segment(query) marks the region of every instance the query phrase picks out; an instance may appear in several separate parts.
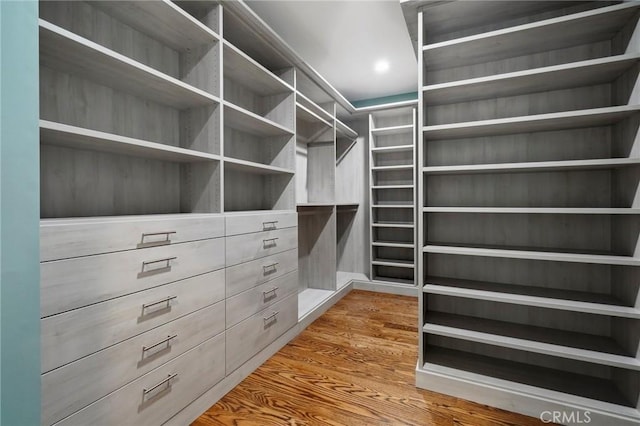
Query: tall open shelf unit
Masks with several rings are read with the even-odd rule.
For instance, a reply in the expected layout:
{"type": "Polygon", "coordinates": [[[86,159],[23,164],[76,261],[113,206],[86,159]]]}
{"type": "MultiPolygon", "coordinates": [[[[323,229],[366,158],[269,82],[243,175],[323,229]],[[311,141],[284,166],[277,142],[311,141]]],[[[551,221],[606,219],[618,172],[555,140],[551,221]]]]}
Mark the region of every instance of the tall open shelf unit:
{"type": "Polygon", "coordinates": [[[341,167],[357,140],[357,133],[337,118],[337,103],[303,73],[296,73],[296,139],[296,194],[298,215],[300,272],[299,289],[299,320],[311,321],[319,313],[313,311],[332,297],[340,294],[346,284],[361,276],[339,270],[345,252],[344,248],[350,241],[348,231],[350,221],[358,210],[359,202],[348,199],[337,176],[345,179],[344,172],[350,170],[349,166],[341,167]]]}
{"type": "Polygon", "coordinates": [[[592,421],[599,424],[638,424],[640,393],[638,346],[640,339],[638,292],[640,213],[637,194],[640,178],[638,134],[640,111],[637,89],[640,47],[637,43],[639,2],[449,2],[407,1],[403,5],[408,27],[415,30],[419,68],[419,129],[418,222],[420,306],[418,386],[535,416],[546,410],[589,411],[592,421]]]}
{"type": "Polygon", "coordinates": [[[416,125],[417,119],[415,107],[401,107],[369,113],[369,137],[370,237],[371,280],[404,285],[415,285],[417,250],[415,237],[416,209],[416,125]]]}

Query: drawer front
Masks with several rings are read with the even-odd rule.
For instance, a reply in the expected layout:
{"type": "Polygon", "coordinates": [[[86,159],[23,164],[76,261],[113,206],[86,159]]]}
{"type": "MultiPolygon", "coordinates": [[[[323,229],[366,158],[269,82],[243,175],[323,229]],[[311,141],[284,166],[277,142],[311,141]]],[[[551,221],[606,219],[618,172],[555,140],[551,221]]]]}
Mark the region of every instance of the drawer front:
{"type": "Polygon", "coordinates": [[[229,374],[271,343],[298,322],[298,310],[297,303],[298,299],[297,293],[291,295],[279,302],[238,324],[227,331],[226,350],[226,372],[229,374]]]}
{"type": "Polygon", "coordinates": [[[149,330],[224,299],[224,270],[219,270],[158,287],[45,318],[41,321],[42,367],[43,373],[149,330]]]}
{"type": "Polygon", "coordinates": [[[231,298],[226,300],[226,327],[228,328],[256,313],[280,301],[290,294],[297,293],[298,285],[298,273],[295,271],[284,276],[253,288],[239,294],[231,298]]]}
{"type": "Polygon", "coordinates": [[[293,227],[297,227],[297,212],[262,212],[258,214],[244,215],[226,215],[226,235],[228,236],[274,230],[293,227]]]}
{"type": "Polygon", "coordinates": [[[226,297],[230,297],[237,294],[298,269],[298,252],[296,248],[295,249],[269,256],[249,262],[231,267],[226,269],[226,297]]]}
{"type": "Polygon", "coordinates": [[[223,268],[225,264],[224,255],[224,238],[213,239],[180,244],[48,262],[41,263],[41,315],[44,317],[161,285],[223,268]]]}
{"type": "Polygon", "coordinates": [[[55,426],[85,426],[89,425],[102,426],[120,425],[157,426],[162,424],[203,393],[212,387],[224,377],[224,368],[225,340],[224,333],[222,333],[152,371],[61,421],[55,426]]]}
{"type": "MultiPolygon", "coordinates": [[[[224,330],[225,313],[222,301],[135,337],[50,372],[42,376],[42,424],[50,425],[79,410],[126,384],[220,333],[224,330]]],[[[200,371],[208,373],[209,369],[200,371]]]]}
{"type": "Polygon", "coordinates": [[[42,220],[40,228],[40,240],[41,262],[90,255],[179,243],[220,237],[224,236],[224,217],[220,215],[169,215],[164,217],[152,216],[85,219],[42,220]]]}
{"type": "Polygon", "coordinates": [[[231,266],[242,263],[261,258],[274,254],[283,252],[297,247],[297,228],[287,228],[285,229],[233,236],[226,238],[226,262],[227,266],[231,266]]]}

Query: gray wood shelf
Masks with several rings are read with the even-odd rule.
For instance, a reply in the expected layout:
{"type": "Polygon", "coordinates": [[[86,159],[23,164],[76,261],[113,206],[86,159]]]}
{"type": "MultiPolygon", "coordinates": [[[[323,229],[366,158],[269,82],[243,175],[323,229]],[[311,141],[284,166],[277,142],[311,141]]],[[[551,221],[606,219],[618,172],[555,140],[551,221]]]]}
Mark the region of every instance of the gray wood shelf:
{"type": "Polygon", "coordinates": [[[566,331],[474,317],[470,317],[434,312],[427,314],[426,321],[423,327],[423,332],[441,336],[536,353],[632,370],[640,370],[640,361],[626,353],[613,339],[607,337],[566,331]]]}
{"type": "Polygon", "coordinates": [[[224,159],[225,168],[252,174],[268,175],[279,174],[287,174],[291,175],[295,174],[295,170],[278,167],[234,158],[226,157],[224,159]]]}
{"type": "Polygon", "coordinates": [[[294,131],[250,111],[224,100],[224,115],[225,125],[238,130],[251,134],[259,136],[278,136],[293,135],[294,131]]]}
{"type": "Polygon", "coordinates": [[[353,139],[357,138],[358,136],[357,132],[355,131],[338,119],[336,117],[335,122],[335,127],[337,132],[343,136],[348,138],[353,139]]]}
{"type": "Polygon", "coordinates": [[[375,240],[372,244],[373,246],[384,247],[402,248],[406,248],[413,249],[415,246],[415,244],[411,243],[388,241],[375,240]]]}
{"type": "Polygon", "coordinates": [[[316,115],[319,116],[328,122],[332,122],[334,118],[332,114],[320,106],[303,93],[299,91],[296,92],[297,98],[297,103],[303,106],[312,112],[316,115]]]}
{"type": "Polygon", "coordinates": [[[640,319],[640,309],[624,305],[621,301],[607,294],[585,292],[542,287],[496,283],[438,277],[427,277],[423,289],[425,293],[447,296],[489,301],[528,306],[532,306],[557,310],[588,313],[616,317],[640,319]]]}
{"type": "Polygon", "coordinates": [[[638,9],[638,4],[631,2],[587,11],[531,23],[423,46],[424,64],[431,69],[451,68],[489,62],[507,58],[521,56],[548,50],[551,46],[556,49],[610,39],[626,23],[634,16],[638,9]]]}
{"type": "Polygon", "coordinates": [[[491,98],[502,97],[601,84],[613,81],[626,71],[638,63],[640,56],[636,54],[621,55],[521,71],[426,86],[422,90],[424,101],[431,105],[437,105],[457,103],[491,98]]]}
{"type": "Polygon", "coordinates": [[[371,148],[372,152],[377,153],[391,153],[396,152],[413,151],[415,146],[411,145],[399,145],[395,146],[377,147],[371,148]]]}
{"type": "Polygon", "coordinates": [[[372,208],[376,208],[399,209],[413,209],[415,205],[411,204],[376,204],[372,205],[372,208]]]}
{"type": "Polygon", "coordinates": [[[462,174],[485,173],[507,173],[530,172],[546,172],[566,170],[587,170],[610,169],[640,165],[640,158],[609,158],[605,159],[574,160],[560,161],[531,162],[486,164],[462,165],[448,166],[431,166],[422,168],[424,173],[433,175],[444,174],[462,174]]]}
{"type": "Polygon", "coordinates": [[[431,206],[422,208],[425,213],[458,213],[491,214],[552,214],[575,215],[636,215],[640,214],[640,208],[568,208],[546,207],[440,207],[431,206]]]}
{"type": "Polygon", "coordinates": [[[640,105],[624,105],[611,107],[524,116],[440,125],[427,126],[423,127],[423,134],[426,140],[432,139],[437,140],[466,138],[546,131],[588,127],[593,127],[613,124],[640,111],[640,105]]]}
{"type": "Polygon", "coordinates": [[[372,260],[372,264],[378,266],[384,266],[402,268],[406,268],[413,269],[415,265],[413,261],[400,260],[396,259],[389,259],[375,258],[372,260]]]}
{"type": "Polygon", "coordinates": [[[96,0],[91,3],[110,15],[138,30],[156,39],[178,51],[184,51],[217,42],[220,38],[215,32],[200,22],[171,1],[167,0],[151,1],[110,1],[96,0]]]}
{"type": "Polygon", "coordinates": [[[454,255],[488,257],[517,259],[538,260],[557,262],[586,263],[591,264],[616,265],[629,266],[640,266],[640,258],[629,256],[621,256],[609,254],[592,254],[561,252],[542,251],[504,248],[491,248],[469,247],[426,244],[422,250],[426,253],[454,255]]]}
{"type": "Polygon", "coordinates": [[[382,228],[397,228],[408,229],[412,229],[416,226],[412,223],[394,222],[373,222],[371,226],[375,228],[375,227],[382,228]]]}
{"type": "Polygon", "coordinates": [[[238,82],[243,86],[262,96],[268,96],[277,94],[293,92],[293,88],[243,52],[225,40],[223,43],[223,64],[225,77],[238,82]]]}
{"type": "Polygon", "coordinates": [[[334,126],[330,122],[302,104],[300,103],[296,103],[296,118],[314,125],[320,124],[322,126],[320,127],[328,130],[334,126]]]}
{"type": "Polygon", "coordinates": [[[136,61],[41,19],[39,23],[41,65],[84,78],[161,104],[180,109],[184,109],[216,104],[220,101],[216,96],[212,95],[136,61]]]}
{"type": "Polygon", "coordinates": [[[412,123],[407,125],[403,125],[391,126],[379,128],[375,128],[371,130],[372,135],[379,136],[395,135],[400,134],[404,134],[413,132],[414,127],[412,123]]]}
{"type": "Polygon", "coordinates": [[[414,168],[413,164],[409,164],[411,165],[404,165],[382,166],[377,166],[371,167],[371,170],[375,172],[380,171],[388,171],[407,170],[411,170],[414,168]]]}
{"type": "Polygon", "coordinates": [[[425,371],[454,378],[463,381],[470,381],[492,387],[496,387],[516,393],[524,393],[542,398],[552,397],[580,406],[585,404],[630,418],[640,420],[636,410],[629,406],[630,402],[620,391],[612,380],[568,372],[558,369],[543,367],[466,352],[433,346],[428,348],[430,358],[421,366],[425,371]]]}
{"type": "Polygon", "coordinates": [[[40,139],[42,144],[61,146],[70,148],[103,152],[165,161],[189,163],[194,162],[219,161],[220,157],[216,155],[148,141],[92,130],[44,120],[40,120],[40,139]]]}
{"type": "Polygon", "coordinates": [[[370,188],[373,190],[383,190],[402,189],[413,189],[415,185],[375,185],[370,188]]]}

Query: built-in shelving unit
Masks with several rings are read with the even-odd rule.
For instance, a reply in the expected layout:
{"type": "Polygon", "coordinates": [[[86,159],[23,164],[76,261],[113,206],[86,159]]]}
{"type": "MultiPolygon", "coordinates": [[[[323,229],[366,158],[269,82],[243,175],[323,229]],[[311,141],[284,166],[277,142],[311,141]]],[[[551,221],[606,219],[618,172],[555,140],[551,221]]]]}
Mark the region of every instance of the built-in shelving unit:
{"type": "Polygon", "coordinates": [[[640,423],[637,346],[640,337],[637,278],[640,259],[636,246],[640,233],[640,210],[636,198],[640,165],[636,140],[640,121],[640,99],[633,89],[638,80],[640,46],[637,42],[639,5],[636,1],[617,4],[598,2],[434,2],[408,1],[403,4],[410,29],[415,19],[420,91],[419,108],[417,230],[420,332],[417,386],[536,416],[545,410],[588,410],[594,423],[628,425],[640,423]]]}
{"type": "Polygon", "coordinates": [[[407,284],[415,284],[415,264],[417,249],[415,242],[415,197],[416,153],[415,146],[416,112],[414,107],[405,107],[373,112],[369,116],[369,149],[371,210],[370,214],[371,256],[371,277],[373,281],[407,284]]]}
{"type": "Polygon", "coordinates": [[[127,2],[118,7],[110,2],[42,2],[40,6],[41,172],[41,214],[43,218],[155,214],[164,213],[214,213],[222,211],[221,191],[222,171],[219,62],[220,39],[216,27],[208,28],[171,2],[127,2]],[[142,21],[136,18],[143,15],[147,18],[142,21]]]}

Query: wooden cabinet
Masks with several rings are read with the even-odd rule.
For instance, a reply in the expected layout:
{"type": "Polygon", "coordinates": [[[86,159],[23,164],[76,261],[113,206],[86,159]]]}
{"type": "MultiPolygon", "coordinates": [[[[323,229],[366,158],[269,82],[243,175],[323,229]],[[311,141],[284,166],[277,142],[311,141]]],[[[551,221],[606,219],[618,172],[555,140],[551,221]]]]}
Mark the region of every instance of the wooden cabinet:
{"type": "Polygon", "coordinates": [[[298,243],[298,228],[287,228],[282,230],[269,231],[226,237],[226,262],[228,266],[232,266],[241,263],[264,257],[296,248],[298,243]]]}
{"type": "Polygon", "coordinates": [[[226,363],[227,374],[232,372],[258,352],[298,322],[298,301],[297,294],[293,294],[261,311],[227,330],[226,363]]]}
{"type": "Polygon", "coordinates": [[[224,334],[219,334],[205,342],[139,378],[61,421],[59,425],[72,426],[130,424],[154,426],[162,424],[184,407],[223,378],[225,373],[225,347],[224,334]]]}
{"type": "MultiPolygon", "coordinates": [[[[141,376],[224,331],[225,316],[224,301],[204,308],[88,356],[44,374],[42,378],[42,416],[44,424],[52,424],[77,411],[141,376]]],[[[94,330],[97,335],[101,330],[94,330]]]]}
{"type": "Polygon", "coordinates": [[[298,253],[297,249],[290,250],[226,268],[226,296],[230,297],[264,283],[282,276],[298,269],[298,253]]]}

